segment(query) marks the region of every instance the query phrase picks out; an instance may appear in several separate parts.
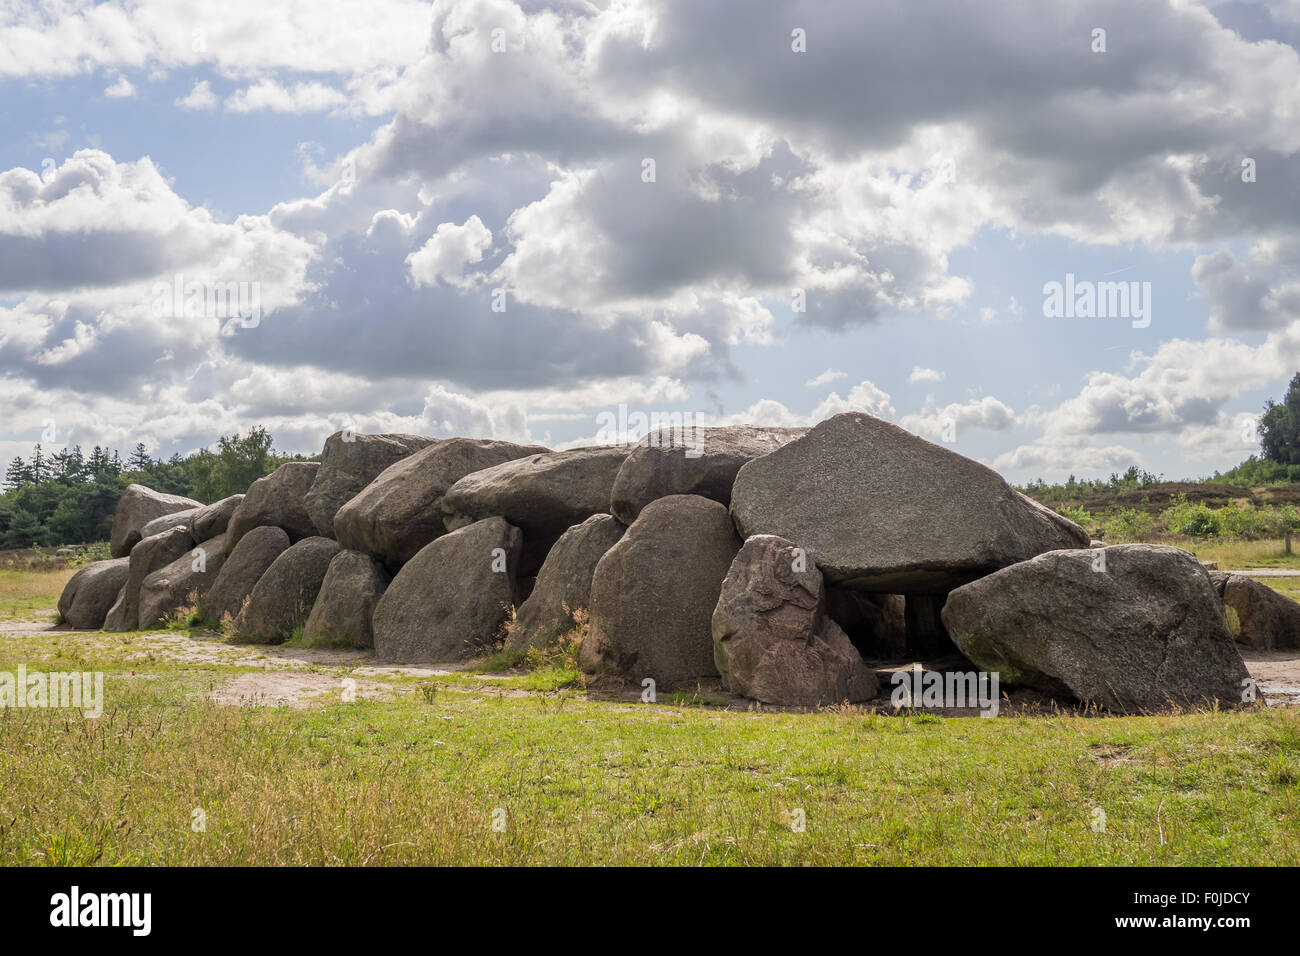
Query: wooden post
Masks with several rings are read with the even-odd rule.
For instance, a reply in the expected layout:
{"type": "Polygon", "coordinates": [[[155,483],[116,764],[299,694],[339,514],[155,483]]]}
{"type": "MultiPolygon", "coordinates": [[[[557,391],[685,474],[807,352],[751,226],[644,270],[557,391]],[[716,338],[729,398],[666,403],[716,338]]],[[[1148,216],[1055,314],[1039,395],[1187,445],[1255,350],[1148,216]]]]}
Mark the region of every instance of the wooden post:
{"type": "Polygon", "coordinates": [[[1291,532],[1287,531],[1285,538],[1285,553],[1289,555],[1292,551],[1291,532]]]}

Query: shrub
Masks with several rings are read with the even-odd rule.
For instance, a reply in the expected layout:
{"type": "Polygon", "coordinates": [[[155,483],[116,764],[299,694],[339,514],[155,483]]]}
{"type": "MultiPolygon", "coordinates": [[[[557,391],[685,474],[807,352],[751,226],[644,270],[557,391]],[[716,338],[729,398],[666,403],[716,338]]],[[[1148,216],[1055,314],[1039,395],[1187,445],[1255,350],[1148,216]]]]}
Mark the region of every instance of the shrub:
{"type": "Polygon", "coordinates": [[[1057,507],[1058,513],[1084,528],[1090,530],[1097,526],[1095,517],[1088,511],[1081,507],[1066,507],[1057,507]]]}
{"type": "Polygon", "coordinates": [[[1271,507],[1259,509],[1251,507],[1239,507],[1235,505],[1227,505],[1216,512],[1222,534],[1237,537],[1252,538],[1282,536],[1286,531],[1287,527],[1280,511],[1271,507]]]}
{"type": "Polygon", "coordinates": [[[1203,503],[1190,504],[1183,493],[1173,497],[1173,504],[1162,513],[1162,519],[1170,532],[1196,537],[1207,537],[1218,536],[1222,530],[1222,523],[1218,513],[1203,503]]]}
{"type": "Polygon", "coordinates": [[[1241,508],[1231,504],[1220,508],[1216,514],[1219,522],[1219,529],[1222,534],[1230,536],[1244,536],[1254,532],[1260,523],[1261,514],[1253,509],[1247,508],[1241,508]]]}
{"type": "Polygon", "coordinates": [[[1103,524],[1103,538],[1110,543],[1118,543],[1147,540],[1152,537],[1156,529],[1155,519],[1148,513],[1131,508],[1121,508],[1108,515],[1103,524]]]}
{"type": "Polygon", "coordinates": [[[1300,530],[1300,511],[1294,504],[1286,504],[1277,510],[1278,521],[1282,532],[1300,530]]]}

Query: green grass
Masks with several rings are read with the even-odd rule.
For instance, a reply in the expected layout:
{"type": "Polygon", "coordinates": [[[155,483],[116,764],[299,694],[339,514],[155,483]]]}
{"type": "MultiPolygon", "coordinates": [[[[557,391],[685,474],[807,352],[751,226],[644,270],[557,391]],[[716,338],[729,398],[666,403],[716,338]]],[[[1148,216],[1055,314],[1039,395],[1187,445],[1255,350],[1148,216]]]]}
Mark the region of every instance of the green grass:
{"type": "Polygon", "coordinates": [[[667,693],[662,698],[665,703],[680,706],[715,707],[727,706],[727,699],[711,697],[702,693],[698,687],[692,691],[679,690],[667,693]]]}
{"type": "MultiPolygon", "coordinates": [[[[105,714],[96,721],[58,710],[0,709],[0,864],[1169,864],[1300,865],[1300,712],[1289,710],[1111,718],[1068,716],[946,719],[932,715],[886,716],[849,708],[804,714],[725,709],[701,694],[661,695],[657,704],[586,698],[562,655],[541,656],[541,667],[505,676],[471,674],[390,678],[391,699],[348,702],[330,693],[304,709],[218,706],[206,694],[236,676],[268,672],[226,663],[181,663],[167,655],[165,643],[190,640],[181,632],[112,635],[43,632],[0,636],[0,669],[105,670],[105,714]],[[1093,832],[1097,808],[1105,812],[1106,832],[1093,832]]],[[[343,678],[350,668],[316,666],[292,671],[343,678]]],[[[215,651],[233,656],[246,650],[209,640],[215,651]]]]}
{"type": "Polygon", "coordinates": [[[558,665],[547,665],[527,673],[520,683],[524,689],[543,692],[552,692],[568,688],[582,689],[586,682],[581,671],[573,667],[558,665]]]}

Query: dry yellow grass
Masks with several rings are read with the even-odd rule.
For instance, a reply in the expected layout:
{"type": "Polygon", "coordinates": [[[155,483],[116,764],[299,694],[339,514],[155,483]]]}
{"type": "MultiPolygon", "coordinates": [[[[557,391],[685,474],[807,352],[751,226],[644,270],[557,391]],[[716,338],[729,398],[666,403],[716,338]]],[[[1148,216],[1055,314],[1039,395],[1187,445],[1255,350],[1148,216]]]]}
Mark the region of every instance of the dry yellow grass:
{"type": "Polygon", "coordinates": [[[47,571],[23,571],[0,568],[0,619],[35,620],[49,618],[62,590],[79,568],[70,567],[47,571]]]}
{"type": "Polygon", "coordinates": [[[1201,560],[1216,561],[1222,570],[1231,570],[1249,568],[1295,568],[1300,575],[1300,536],[1296,536],[1292,554],[1286,554],[1283,539],[1268,539],[1252,541],[1213,539],[1189,539],[1170,540],[1165,542],[1192,552],[1201,560]]]}

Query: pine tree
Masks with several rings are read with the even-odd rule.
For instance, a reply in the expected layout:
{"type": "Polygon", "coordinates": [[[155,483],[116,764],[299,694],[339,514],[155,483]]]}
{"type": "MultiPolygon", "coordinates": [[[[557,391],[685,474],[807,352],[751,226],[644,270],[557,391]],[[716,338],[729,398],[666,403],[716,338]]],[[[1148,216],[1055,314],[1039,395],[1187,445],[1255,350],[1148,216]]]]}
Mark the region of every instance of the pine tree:
{"type": "Polygon", "coordinates": [[[29,547],[40,543],[43,533],[39,519],[29,511],[21,507],[17,507],[12,510],[8,527],[0,541],[0,548],[11,549],[29,547]]]}
{"type": "Polygon", "coordinates": [[[69,486],[77,484],[83,480],[85,465],[79,446],[75,446],[70,449],[64,449],[54,454],[51,460],[51,477],[58,483],[69,486]]]}
{"type": "Polygon", "coordinates": [[[40,443],[37,443],[34,447],[34,452],[30,470],[31,476],[30,480],[34,483],[38,484],[45,480],[48,476],[48,462],[43,455],[40,443]]]}
{"type": "Polygon", "coordinates": [[[70,452],[68,453],[69,473],[73,481],[81,481],[85,480],[87,471],[85,459],[79,444],[73,446],[70,452]]]}
{"type": "Polygon", "coordinates": [[[5,475],[5,483],[8,488],[16,488],[31,480],[29,467],[20,456],[15,456],[9,465],[5,475]]]}
{"type": "Polygon", "coordinates": [[[150,471],[154,463],[149,455],[146,447],[143,442],[138,442],[135,447],[128,460],[128,470],[142,472],[150,471]]]}
{"type": "Polygon", "coordinates": [[[106,473],[108,466],[107,456],[102,446],[96,445],[93,449],[87,463],[87,469],[89,474],[92,479],[98,478],[106,473]]]}

